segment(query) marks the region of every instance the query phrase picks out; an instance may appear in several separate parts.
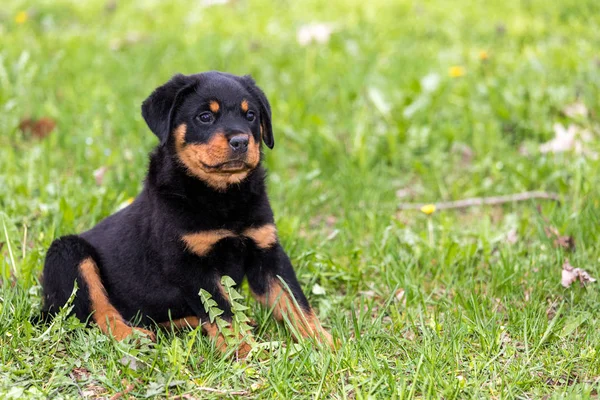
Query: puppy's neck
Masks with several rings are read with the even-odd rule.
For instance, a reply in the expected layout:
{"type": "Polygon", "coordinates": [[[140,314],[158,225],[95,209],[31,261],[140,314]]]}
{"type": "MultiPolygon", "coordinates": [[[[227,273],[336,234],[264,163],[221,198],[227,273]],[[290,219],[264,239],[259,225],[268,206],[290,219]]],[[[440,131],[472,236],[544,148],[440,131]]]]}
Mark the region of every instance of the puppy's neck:
{"type": "Polygon", "coordinates": [[[158,146],[150,155],[150,161],[148,175],[146,181],[147,188],[156,192],[160,195],[181,200],[188,203],[201,203],[205,208],[210,203],[246,203],[254,198],[262,197],[266,194],[265,179],[265,171],[260,164],[247,175],[241,182],[229,185],[225,188],[216,189],[199,178],[191,175],[166,146],[158,146]]]}

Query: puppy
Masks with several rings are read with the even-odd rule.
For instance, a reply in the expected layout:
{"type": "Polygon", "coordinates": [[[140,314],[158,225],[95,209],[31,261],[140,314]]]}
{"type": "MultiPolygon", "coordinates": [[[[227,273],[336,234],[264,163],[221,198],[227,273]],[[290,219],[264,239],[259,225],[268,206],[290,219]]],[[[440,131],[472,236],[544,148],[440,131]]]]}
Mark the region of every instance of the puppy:
{"type": "MultiPolygon", "coordinates": [[[[208,72],[187,76],[179,74],[155,90],[142,104],[142,114],[151,131],[158,137],[160,143],[151,154],[149,167],[143,190],[131,205],[105,219],[86,233],[61,237],[53,242],[47,253],[43,273],[43,315],[53,316],[67,302],[76,281],[78,286],[72,312],[82,321],[94,321],[103,332],[120,341],[138,330],[154,339],[153,332],[140,327],[157,323],[166,326],[202,326],[204,332],[215,338],[218,349],[227,351],[225,338],[215,323],[211,323],[198,294],[201,289],[207,290],[223,312],[222,318],[231,322],[232,314],[229,299],[220,282],[223,275],[228,275],[239,285],[246,277],[253,295],[260,303],[273,310],[272,314],[277,320],[289,319],[298,334],[331,344],[331,336],[322,328],[301,289],[289,259],[279,242],[273,215],[265,188],[265,172],[261,164],[263,143],[271,149],[274,145],[270,105],[263,92],[248,75],[242,77],[219,72],[208,72]]],[[[242,358],[251,348],[246,339],[237,350],[242,358]]]]}

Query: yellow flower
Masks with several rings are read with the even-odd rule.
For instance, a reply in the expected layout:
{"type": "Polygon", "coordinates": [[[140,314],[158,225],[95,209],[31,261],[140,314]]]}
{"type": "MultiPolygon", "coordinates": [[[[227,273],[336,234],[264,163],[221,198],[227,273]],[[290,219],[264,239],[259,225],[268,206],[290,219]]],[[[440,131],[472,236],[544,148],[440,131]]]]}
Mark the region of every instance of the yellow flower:
{"type": "Polygon", "coordinates": [[[428,215],[430,215],[434,213],[436,209],[435,205],[433,204],[429,204],[422,206],[420,210],[424,213],[428,215]]]}
{"type": "Polygon", "coordinates": [[[15,17],[15,21],[17,24],[21,24],[25,23],[28,19],[28,13],[25,11],[21,11],[17,13],[15,17]]]}
{"type": "Polygon", "coordinates": [[[464,76],[466,74],[466,70],[464,67],[460,66],[453,66],[449,68],[449,76],[453,78],[456,78],[464,76]]]}
{"type": "Polygon", "coordinates": [[[487,51],[485,50],[481,50],[479,53],[479,58],[481,61],[485,61],[489,59],[489,55],[487,51]]]}
{"type": "Polygon", "coordinates": [[[134,199],[135,198],[131,197],[127,199],[126,202],[128,204],[132,204],[134,200],[134,199]]]}

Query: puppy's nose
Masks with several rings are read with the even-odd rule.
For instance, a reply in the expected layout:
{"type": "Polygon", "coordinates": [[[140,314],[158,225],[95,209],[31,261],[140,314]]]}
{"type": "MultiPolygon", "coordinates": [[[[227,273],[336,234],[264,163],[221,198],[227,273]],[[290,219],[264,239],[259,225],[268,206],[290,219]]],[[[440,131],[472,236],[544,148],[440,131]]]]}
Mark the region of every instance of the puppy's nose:
{"type": "Polygon", "coordinates": [[[236,135],[230,138],[229,141],[229,145],[232,150],[237,153],[244,153],[246,152],[248,147],[249,139],[248,135],[243,134],[245,135],[236,135]]]}

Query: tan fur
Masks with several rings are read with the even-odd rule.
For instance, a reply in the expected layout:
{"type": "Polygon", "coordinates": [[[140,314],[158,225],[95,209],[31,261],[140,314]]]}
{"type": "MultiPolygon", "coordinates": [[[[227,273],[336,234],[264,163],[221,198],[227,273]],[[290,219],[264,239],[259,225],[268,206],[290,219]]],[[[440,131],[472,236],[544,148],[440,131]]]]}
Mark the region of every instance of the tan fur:
{"type": "Polygon", "coordinates": [[[252,239],[260,249],[267,249],[274,245],[277,241],[277,230],[274,224],[267,224],[257,228],[250,228],[244,231],[242,235],[252,239]]]}
{"type": "Polygon", "coordinates": [[[199,256],[204,256],[209,253],[213,246],[222,239],[237,236],[232,231],[221,229],[217,230],[203,231],[196,233],[191,233],[182,236],[182,239],[190,251],[199,256]]]}
{"type": "Polygon", "coordinates": [[[220,110],[220,106],[218,102],[216,101],[210,101],[209,106],[210,110],[214,113],[216,113],[220,110]]]}
{"type": "Polygon", "coordinates": [[[200,325],[200,319],[195,316],[190,316],[182,318],[176,320],[163,322],[159,324],[162,327],[168,329],[184,329],[189,327],[194,329],[200,325]]]}
{"type": "MultiPolygon", "coordinates": [[[[207,335],[215,340],[215,345],[217,349],[223,353],[227,352],[227,345],[226,340],[224,336],[219,330],[215,323],[206,323],[202,325],[202,326],[207,335]]],[[[236,351],[236,356],[241,359],[246,358],[251,349],[251,344],[253,341],[252,337],[249,332],[245,337],[241,335],[239,336],[240,342],[236,351]]]]}
{"type": "Polygon", "coordinates": [[[286,317],[301,336],[306,338],[311,337],[320,342],[325,343],[333,347],[334,343],[330,334],[323,328],[312,310],[308,311],[304,311],[297,306],[292,297],[287,290],[282,287],[281,283],[273,280],[270,284],[266,295],[253,295],[260,303],[273,310],[273,315],[277,320],[282,321],[286,317]]]}
{"type": "Polygon", "coordinates": [[[86,283],[88,290],[93,313],[92,317],[103,333],[112,335],[116,340],[120,341],[131,335],[134,329],[139,331],[147,335],[153,340],[155,340],[155,334],[145,329],[129,327],[119,313],[110,302],[100,278],[97,266],[91,258],[86,258],[79,266],[82,278],[86,283]]]}
{"type": "Polygon", "coordinates": [[[230,301],[229,297],[225,289],[219,280],[216,285],[219,292],[225,300],[229,303],[230,301]]]}
{"type": "Polygon", "coordinates": [[[249,137],[249,141],[247,154],[247,158],[246,162],[249,164],[252,169],[256,167],[260,160],[260,143],[255,141],[253,136],[251,134],[249,137]]]}
{"type": "Polygon", "coordinates": [[[249,166],[249,170],[235,171],[215,171],[207,170],[203,163],[207,165],[217,165],[224,162],[230,161],[230,150],[228,141],[223,134],[215,134],[213,138],[207,143],[203,144],[189,144],[185,142],[185,135],[187,127],[184,123],[174,130],[176,150],[180,160],[187,169],[190,174],[202,180],[215,189],[220,190],[225,190],[229,185],[241,182],[247,175],[249,171],[257,166],[260,159],[260,153],[258,144],[254,141],[252,136],[250,136],[249,143],[249,147],[246,161],[249,166]]]}
{"type": "Polygon", "coordinates": [[[247,112],[249,108],[249,106],[248,101],[244,99],[241,103],[241,108],[243,112],[247,112]]]}

